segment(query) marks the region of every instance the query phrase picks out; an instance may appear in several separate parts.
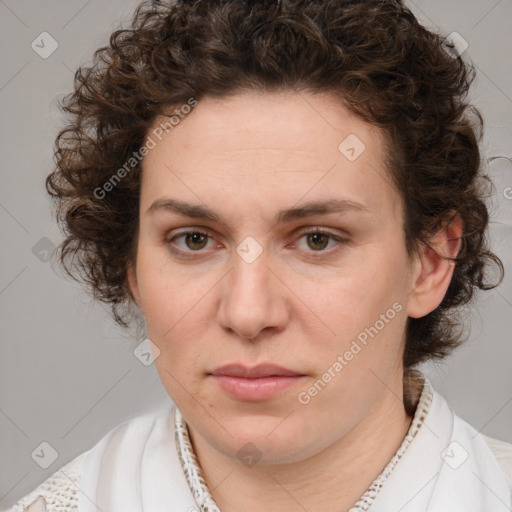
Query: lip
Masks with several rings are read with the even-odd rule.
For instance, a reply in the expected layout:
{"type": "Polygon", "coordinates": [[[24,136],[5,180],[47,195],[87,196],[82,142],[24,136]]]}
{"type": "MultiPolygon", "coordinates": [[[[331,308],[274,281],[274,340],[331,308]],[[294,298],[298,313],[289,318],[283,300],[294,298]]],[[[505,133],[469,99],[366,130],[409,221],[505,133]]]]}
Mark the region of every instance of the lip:
{"type": "Polygon", "coordinates": [[[220,387],[224,392],[233,398],[244,401],[254,402],[265,401],[281,393],[297,384],[305,375],[295,371],[272,364],[261,364],[254,367],[249,367],[239,364],[230,364],[218,368],[208,374],[220,387]]]}
{"type": "Polygon", "coordinates": [[[222,366],[212,371],[210,375],[219,376],[223,376],[238,377],[248,379],[252,379],[276,376],[287,377],[300,376],[304,374],[279,366],[273,364],[265,363],[252,367],[247,367],[241,364],[236,363],[222,366]]]}

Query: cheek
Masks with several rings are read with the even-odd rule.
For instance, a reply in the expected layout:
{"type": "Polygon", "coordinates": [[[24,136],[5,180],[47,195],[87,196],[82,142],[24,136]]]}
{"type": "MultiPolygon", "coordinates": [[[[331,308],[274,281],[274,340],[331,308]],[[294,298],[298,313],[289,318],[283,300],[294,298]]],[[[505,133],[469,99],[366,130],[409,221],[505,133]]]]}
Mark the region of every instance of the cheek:
{"type": "Polygon", "coordinates": [[[361,324],[376,320],[375,316],[382,312],[383,306],[386,310],[393,303],[397,281],[388,277],[393,271],[381,261],[373,266],[368,259],[367,263],[336,274],[326,275],[325,279],[302,287],[298,294],[308,298],[313,310],[332,327],[332,330],[349,330],[361,324]]]}
{"type": "Polygon", "coordinates": [[[165,338],[184,324],[190,323],[190,318],[197,316],[197,310],[213,285],[213,280],[208,278],[208,274],[195,275],[186,267],[171,264],[164,251],[155,248],[154,250],[148,249],[140,252],[137,264],[137,270],[138,284],[142,307],[148,328],[156,339],[165,338]]]}
{"type": "Polygon", "coordinates": [[[335,358],[349,349],[355,340],[363,349],[356,358],[359,362],[371,360],[376,360],[380,357],[395,357],[399,347],[405,320],[405,280],[403,274],[403,262],[390,258],[383,258],[381,254],[372,259],[371,255],[357,267],[346,273],[336,275],[321,285],[317,282],[313,285],[301,288],[297,295],[310,298],[305,300],[317,317],[315,321],[310,312],[307,317],[310,331],[313,325],[317,324],[316,335],[322,337],[323,342],[315,345],[315,349],[324,361],[335,358]]]}
{"type": "Polygon", "coordinates": [[[218,279],[208,273],[194,275],[187,269],[162,260],[161,251],[140,251],[138,262],[138,285],[149,338],[158,348],[160,352],[155,361],[155,365],[166,388],[179,393],[179,382],[192,382],[197,376],[206,349],[204,345],[209,342],[203,334],[212,321],[211,305],[208,300],[218,279]]]}

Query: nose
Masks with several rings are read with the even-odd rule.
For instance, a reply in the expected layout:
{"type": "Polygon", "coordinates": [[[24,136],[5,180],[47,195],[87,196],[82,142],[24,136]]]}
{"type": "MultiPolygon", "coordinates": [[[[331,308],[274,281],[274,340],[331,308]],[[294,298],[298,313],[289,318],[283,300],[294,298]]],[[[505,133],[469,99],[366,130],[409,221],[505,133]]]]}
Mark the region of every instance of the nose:
{"type": "Polygon", "coordinates": [[[236,334],[240,337],[254,342],[273,331],[276,333],[282,331],[286,326],[289,320],[290,304],[287,294],[289,290],[276,275],[269,265],[269,259],[265,251],[254,261],[249,263],[237,254],[234,258],[234,266],[222,283],[220,303],[218,317],[219,324],[225,329],[236,334]]]}

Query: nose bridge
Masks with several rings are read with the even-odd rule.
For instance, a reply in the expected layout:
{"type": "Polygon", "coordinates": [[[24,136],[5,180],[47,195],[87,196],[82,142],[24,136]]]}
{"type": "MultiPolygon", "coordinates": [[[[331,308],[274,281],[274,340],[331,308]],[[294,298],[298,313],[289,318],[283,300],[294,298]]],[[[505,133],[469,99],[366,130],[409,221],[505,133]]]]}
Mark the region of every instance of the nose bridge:
{"type": "Polygon", "coordinates": [[[267,266],[270,264],[271,256],[270,251],[265,241],[265,237],[258,237],[258,241],[251,236],[246,236],[238,245],[233,260],[232,280],[238,285],[239,284],[243,287],[247,287],[249,292],[256,291],[258,287],[264,287],[268,285],[270,270],[267,266]]]}
{"type": "Polygon", "coordinates": [[[229,294],[231,302],[231,307],[239,305],[242,306],[250,306],[261,310],[265,308],[267,302],[270,298],[269,281],[271,272],[268,266],[268,259],[267,254],[262,253],[253,261],[247,260],[238,254],[234,259],[234,267],[231,276],[229,288],[229,294]]]}

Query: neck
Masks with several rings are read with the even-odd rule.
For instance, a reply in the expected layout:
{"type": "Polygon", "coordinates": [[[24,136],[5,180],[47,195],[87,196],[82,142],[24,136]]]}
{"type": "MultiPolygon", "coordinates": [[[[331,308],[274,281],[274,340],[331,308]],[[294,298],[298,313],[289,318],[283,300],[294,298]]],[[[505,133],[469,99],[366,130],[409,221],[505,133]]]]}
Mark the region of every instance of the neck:
{"type": "Polygon", "coordinates": [[[191,438],[207,484],[214,500],[223,512],[259,512],[263,509],[269,512],[287,511],[334,512],[349,510],[379,475],[399,448],[411,424],[413,409],[408,402],[404,407],[403,381],[401,376],[391,383],[393,393],[387,389],[355,427],[342,438],[325,450],[305,460],[289,464],[246,467],[238,461],[219,453],[191,429],[191,438]]]}

